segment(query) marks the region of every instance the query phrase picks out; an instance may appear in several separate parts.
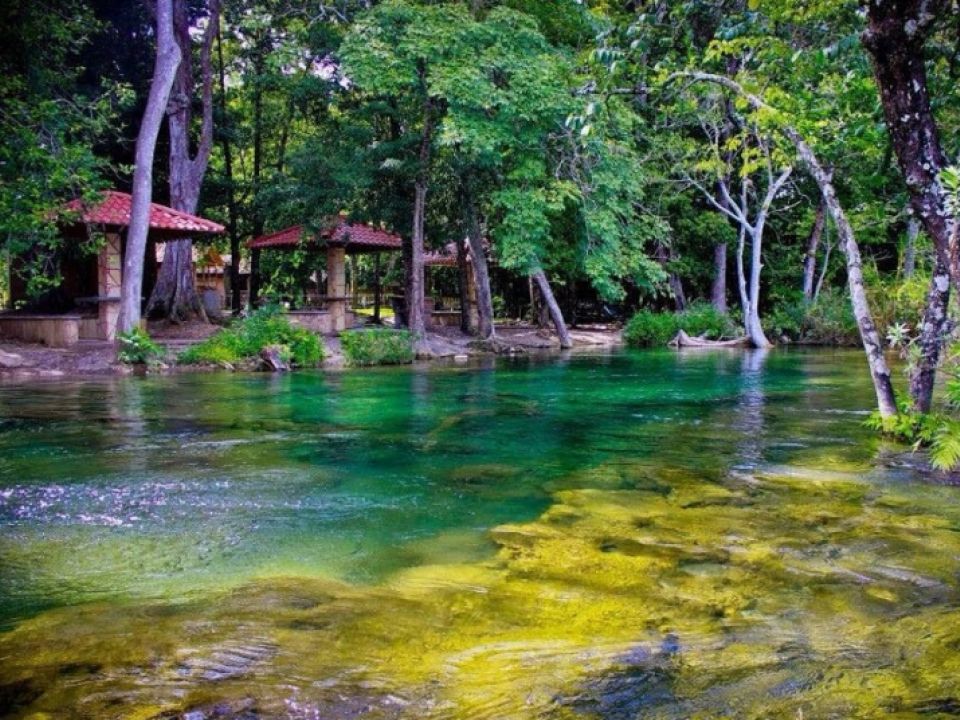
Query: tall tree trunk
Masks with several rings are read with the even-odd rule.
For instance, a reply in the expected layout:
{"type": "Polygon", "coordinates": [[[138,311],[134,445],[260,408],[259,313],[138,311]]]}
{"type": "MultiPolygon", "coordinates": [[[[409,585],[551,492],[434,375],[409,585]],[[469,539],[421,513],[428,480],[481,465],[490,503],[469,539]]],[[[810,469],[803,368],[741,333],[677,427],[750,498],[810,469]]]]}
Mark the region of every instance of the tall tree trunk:
{"type": "Polygon", "coordinates": [[[146,106],[139,130],[136,145],[130,223],[128,230],[121,289],[121,302],[118,326],[119,332],[128,332],[139,325],[141,316],[141,301],[144,257],[149,225],[149,212],[152,195],[152,173],[156,143],[165,110],[181,58],[180,49],[173,35],[173,9],[171,0],[156,0],[156,26],[157,48],[153,76],[146,106]]]}
{"type": "MultiPolygon", "coordinates": [[[[194,81],[188,4],[186,0],[175,0],[173,14],[174,36],[182,54],[168,103],[168,126],[170,138],[169,165],[170,204],[175,209],[190,213],[195,213],[213,142],[213,106],[212,45],[219,28],[220,0],[208,0],[209,19],[203,38],[200,57],[202,84],[202,125],[196,153],[192,158],[190,152],[194,81]]],[[[184,238],[166,242],[163,262],[147,308],[147,314],[159,313],[177,322],[195,315],[206,321],[206,315],[196,287],[191,238],[184,238]]]]}
{"type": "MultiPolygon", "coordinates": [[[[840,204],[829,172],[819,161],[812,149],[796,129],[789,125],[782,124],[780,130],[794,146],[799,157],[817,183],[838,233],[840,244],[845,256],[851,302],[871,374],[880,414],[885,420],[895,417],[898,411],[889,368],[884,357],[882,343],[872,318],[863,280],[861,255],[853,230],[840,204]]],[[[757,96],[747,92],[735,81],[724,76],[707,73],[679,73],[678,76],[718,84],[740,95],[755,109],[772,110],[770,106],[757,96]]]]}
{"type": "Polygon", "coordinates": [[[958,221],[949,217],[945,193],[938,177],[946,162],[928,92],[924,47],[936,18],[950,7],[944,0],[902,0],[898,2],[870,2],[867,6],[868,26],[862,37],[863,43],[872,57],[874,72],[893,149],[908,189],[914,213],[932,239],[936,252],[936,260],[919,339],[920,355],[910,383],[911,402],[915,409],[929,412],[936,372],[947,330],[949,289],[942,286],[943,272],[947,272],[955,288],[960,293],[960,263],[952,230],[958,221]]]}
{"type": "Polygon", "coordinates": [[[904,250],[903,271],[903,277],[907,279],[912,278],[915,272],[916,264],[917,241],[920,229],[920,223],[912,217],[908,220],[907,229],[906,245],[904,250]]]}
{"type": "Polygon", "coordinates": [[[760,267],[755,255],[759,250],[761,244],[753,233],[749,233],[751,237],[751,268],[749,282],[745,277],[743,261],[743,255],[745,240],[748,233],[745,228],[741,233],[738,244],[738,282],[741,298],[745,332],[751,343],[756,348],[764,350],[772,346],[766,337],[759,318],[759,281],[760,267]]]}
{"type": "Polygon", "coordinates": [[[489,270],[482,235],[479,210],[476,201],[471,180],[467,178],[464,183],[465,195],[465,206],[467,217],[467,235],[471,256],[476,288],[478,334],[481,339],[490,340],[495,337],[494,315],[489,270]]]}
{"type": "Polygon", "coordinates": [[[937,254],[948,269],[955,287],[960,288],[960,265],[950,251],[951,221],[945,205],[945,194],[938,177],[946,162],[928,92],[924,47],[934,22],[949,7],[945,0],[901,0],[897,2],[871,2],[867,4],[868,27],[862,35],[863,44],[872,56],[874,72],[893,149],[908,189],[915,214],[933,240],[937,254]]]}
{"type": "Polygon", "coordinates": [[[231,263],[230,267],[231,309],[234,315],[239,315],[242,310],[242,290],[240,286],[240,273],[241,247],[238,226],[238,217],[234,181],[232,146],[229,133],[226,95],[225,72],[221,34],[218,27],[217,39],[218,67],[220,90],[221,120],[224,127],[221,136],[221,143],[224,156],[224,170],[227,182],[228,220],[228,230],[230,241],[231,263]]]}
{"type": "Polygon", "coordinates": [[[421,68],[420,75],[425,97],[423,108],[423,128],[418,157],[419,165],[415,182],[413,225],[409,261],[409,281],[406,300],[408,327],[419,343],[426,333],[424,313],[424,267],[423,260],[425,236],[425,215],[433,134],[433,107],[432,100],[426,90],[426,82],[425,71],[421,68]]]}
{"type": "Polygon", "coordinates": [[[897,415],[898,411],[890,371],[883,353],[883,346],[871,314],[862,273],[862,261],[859,248],[853,230],[837,197],[830,173],[822,166],[810,147],[798,132],[790,126],[785,126],[784,131],[797,150],[799,156],[819,186],[825,203],[837,230],[840,246],[844,253],[852,308],[855,316],[869,366],[881,417],[888,419],[897,415]]]}
{"type": "Polygon", "coordinates": [[[285,109],[285,115],[282,121],[280,137],[278,143],[276,169],[278,174],[282,175],[284,171],[285,167],[286,154],[288,143],[290,127],[292,123],[295,109],[294,97],[292,94],[288,97],[285,109]]]}
{"type": "Polygon", "coordinates": [[[458,285],[460,312],[460,328],[463,333],[470,334],[472,330],[470,316],[470,307],[472,300],[469,296],[470,292],[468,274],[470,270],[468,266],[467,255],[467,249],[464,240],[458,239],[456,243],[457,259],[458,285]]]}
{"type": "Polygon", "coordinates": [[[909,390],[912,408],[916,412],[929,413],[932,406],[933,392],[941,349],[951,329],[949,317],[950,277],[938,254],[935,261],[935,265],[927,295],[926,307],[920,325],[920,334],[917,341],[920,353],[910,375],[909,390]]]}
{"type": "Polygon", "coordinates": [[[802,287],[804,298],[807,302],[812,301],[815,288],[816,259],[825,224],[826,216],[824,204],[822,198],[817,207],[814,223],[809,236],[803,266],[803,282],[802,287]]]}
{"type": "Polygon", "coordinates": [[[668,272],[668,284],[670,288],[676,312],[683,312],[686,308],[686,300],[681,280],[677,274],[669,270],[669,263],[674,257],[673,250],[663,243],[658,243],[656,250],[656,256],[658,261],[664,270],[668,272]]]}
{"type": "Polygon", "coordinates": [[[727,285],[726,281],[727,267],[727,243],[722,243],[714,246],[714,274],[711,289],[711,304],[716,311],[725,314],[728,312],[727,298],[727,285]]]}
{"type": "Polygon", "coordinates": [[[425,297],[423,256],[424,250],[424,226],[427,189],[427,178],[418,178],[415,184],[414,215],[413,229],[410,252],[410,277],[406,301],[408,328],[416,338],[422,339],[425,334],[424,301],[425,297]]]}
{"type": "Polygon", "coordinates": [[[543,270],[539,269],[534,272],[531,275],[540,293],[541,297],[548,308],[556,330],[560,343],[560,348],[567,349],[573,347],[573,342],[568,330],[561,311],[552,291],[548,280],[543,270]]]}
{"type": "Polygon", "coordinates": [[[794,145],[801,159],[819,186],[825,203],[837,230],[840,246],[844,253],[852,307],[870,370],[881,418],[888,419],[897,415],[898,411],[890,371],[883,353],[883,346],[871,314],[862,273],[862,261],[859,248],[853,230],[839,201],[829,172],[822,166],[810,147],[798,132],[790,126],[784,126],[784,132],[794,145]]]}
{"type": "MultiPolygon", "coordinates": [[[[264,230],[264,221],[260,203],[261,176],[263,161],[263,105],[262,76],[265,70],[264,50],[262,37],[257,39],[258,51],[253,63],[255,78],[253,90],[253,158],[251,179],[253,195],[252,232],[254,238],[261,236],[264,230]]],[[[250,284],[249,301],[252,308],[258,304],[262,280],[260,269],[261,251],[255,248],[251,253],[250,284]]]]}
{"type": "Polygon", "coordinates": [[[763,330],[759,315],[760,285],[760,278],[762,267],[762,238],[765,227],[766,211],[766,205],[760,212],[751,235],[751,265],[749,287],[750,312],[745,315],[745,321],[747,333],[754,347],[761,349],[772,347],[763,330]]]}
{"type": "Polygon", "coordinates": [[[829,269],[829,265],[831,254],[833,247],[833,243],[829,238],[825,245],[824,256],[819,275],[813,294],[812,301],[816,302],[822,290],[823,285],[829,269]]]}
{"type": "Polygon", "coordinates": [[[674,298],[675,308],[677,312],[684,312],[687,307],[687,303],[681,279],[677,273],[671,271],[669,278],[670,285],[672,294],[674,298]]]}
{"type": "Polygon", "coordinates": [[[738,230],[738,240],[736,258],[736,268],[738,292],[740,298],[741,310],[746,318],[748,310],[750,304],[744,267],[744,254],[747,231],[746,226],[742,224],[738,230]]]}

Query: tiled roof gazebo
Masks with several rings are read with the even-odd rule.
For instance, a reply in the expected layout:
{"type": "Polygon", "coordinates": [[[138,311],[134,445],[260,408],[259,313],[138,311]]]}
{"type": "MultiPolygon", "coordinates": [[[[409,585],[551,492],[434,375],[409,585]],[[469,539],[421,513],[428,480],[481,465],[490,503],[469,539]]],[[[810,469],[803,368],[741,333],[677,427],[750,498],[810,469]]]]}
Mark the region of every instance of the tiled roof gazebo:
{"type": "MultiPolygon", "coordinates": [[[[114,340],[122,280],[122,259],[124,248],[124,234],[129,224],[132,198],[128,193],[111,190],[104,192],[97,203],[85,203],[78,199],[65,204],[59,223],[62,234],[68,238],[87,237],[91,229],[102,232],[105,240],[96,257],[86,256],[76,259],[62,268],[62,281],[58,292],[64,307],[39,306],[40,312],[0,312],[0,335],[44,343],[53,346],[69,346],[81,339],[114,340]]],[[[201,235],[211,236],[225,232],[223,225],[156,203],[150,203],[149,234],[152,239],[161,241],[201,235]]],[[[11,272],[11,301],[28,303],[30,299],[20,278],[11,272]]]]}
{"type": "Polygon", "coordinates": [[[350,255],[398,251],[402,249],[402,241],[399,236],[384,230],[360,223],[352,223],[341,217],[329,226],[311,234],[303,225],[297,225],[253,239],[247,245],[252,250],[290,250],[305,248],[318,251],[325,250],[327,261],[327,283],[325,300],[329,314],[329,322],[314,328],[330,332],[337,332],[347,327],[346,267],[345,256],[350,255]]]}

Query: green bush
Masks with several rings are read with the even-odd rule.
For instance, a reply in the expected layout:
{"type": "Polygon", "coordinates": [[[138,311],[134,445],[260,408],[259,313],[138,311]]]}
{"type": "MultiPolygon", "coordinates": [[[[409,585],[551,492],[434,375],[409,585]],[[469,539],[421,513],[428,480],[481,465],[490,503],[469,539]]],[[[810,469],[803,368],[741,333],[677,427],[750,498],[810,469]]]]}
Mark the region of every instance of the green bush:
{"type": "Polygon", "coordinates": [[[782,301],[761,319],[765,331],[771,339],[785,337],[798,341],[819,345],[855,346],[860,344],[859,331],[852,311],[849,296],[843,289],[826,288],[812,304],[799,297],[782,301]]]}
{"type": "Polygon", "coordinates": [[[637,347],[664,346],[682,329],[692,336],[704,335],[712,339],[734,334],[736,329],[729,316],[719,312],[709,304],[699,303],[691,305],[686,311],[681,313],[641,310],[631,318],[624,329],[624,340],[629,345],[637,347]]]}
{"type": "Polygon", "coordinates": [[[853,313],[849,296],[844,290],[826,288],[807,309],[802,328],[802,339],[807,342],[826,345],[860,345],[859,330],[853,313]]]}
{"type": "Polygon", "coordinates": [[[118,359],[121,363],[130,364],[145,364],[155,362],[161,357],[163,352],[162,348],[153,341],[146,332],[139,328],[135,328],[127,332],[119,333],[117,337],[119,345],[118,359]]]}
{"type": "Polygon", "coordinates": [[[291,325],[277,306],[270,306],[259,310],[184,351],[179,357],[179,361],[186,364],[234,364],[257,356],[265,346],[279,346],[294,365],[300,367],[309,367],[318,365],[324,358],[323,346],[319,337],[308,330],[291,325]]]}
{"type": "Polygon", "coordinates": [[[344,331],[340,335],[342,349],[348,365],[358,366],[412,363],[414,357],[413,338],[410,332],[385,329],[344,331]]]}

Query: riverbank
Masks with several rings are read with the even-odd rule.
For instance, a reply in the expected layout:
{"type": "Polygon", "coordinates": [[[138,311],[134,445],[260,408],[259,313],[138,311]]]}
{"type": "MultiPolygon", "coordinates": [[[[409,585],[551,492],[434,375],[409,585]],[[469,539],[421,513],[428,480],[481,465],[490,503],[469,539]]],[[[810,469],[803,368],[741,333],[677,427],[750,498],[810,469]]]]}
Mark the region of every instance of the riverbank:
{"type": "MultiPolygon", "coordinates": [[[[114,343],[98,341],[82,341],[69,348],[51,348],[43,345],[2,339],[0,343],[0,380],[9,381],[131,374],[134,370],[131,366],[116,362],[114,343]]],[[[456,328],[438,328],[427,333],[424,351],[418,357],[418,361],[503,354],[511,355],[560,351],[559,341],[553,332],[530,325],[512,324],[498,326],[496,343],[484,343],[456,328]]],[[[175,360],[185,349],[201,341],[220,328],[216,324],[192,323],[179,326],[159,323],[150,327],[150,336],[164,349],[165,355],[156,372],[183,372],[211,370],[212,366],[181,365],[175,360]]],[[[619,327],[603,325],[590,325],[570,329],[575,348],[613,348],[623,344],[619,327]]],[[[324,336],[325,358],[321,368],[340,368],[346,364],[338,336],[324,336]]]]}

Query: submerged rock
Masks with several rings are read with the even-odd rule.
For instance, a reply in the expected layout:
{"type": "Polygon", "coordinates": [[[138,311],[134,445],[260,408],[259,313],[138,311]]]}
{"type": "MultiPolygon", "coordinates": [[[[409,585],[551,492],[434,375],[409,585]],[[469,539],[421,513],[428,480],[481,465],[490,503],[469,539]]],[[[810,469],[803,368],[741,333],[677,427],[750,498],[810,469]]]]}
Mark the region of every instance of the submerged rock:
{"type": "Polygon", "coordinates": [[[219,645],[211,652],[192,657],[178,666],[178,674],[186,678],[201,679],[205,681],[218,681],[240,677],[253,671],[256,666],[271,659],[277,653],[277,645],[265,639],[257,639],[251,642],[230,642],[219,645]]]}

